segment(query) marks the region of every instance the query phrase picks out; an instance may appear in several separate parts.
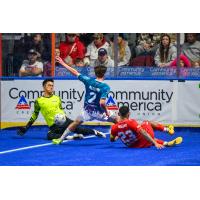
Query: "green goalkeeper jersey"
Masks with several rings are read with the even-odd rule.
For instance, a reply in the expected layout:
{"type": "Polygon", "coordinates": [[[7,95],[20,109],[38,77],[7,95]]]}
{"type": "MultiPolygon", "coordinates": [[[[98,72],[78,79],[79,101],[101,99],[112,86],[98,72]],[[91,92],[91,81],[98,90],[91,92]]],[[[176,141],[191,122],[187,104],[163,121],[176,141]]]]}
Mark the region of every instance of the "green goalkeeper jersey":
{"type": "Polygon", "coordinates": [[[34,111],[31,117],[30,122],[32,122],[33,123],[37,118],[39,114],[40,111],[46,122],[49,127],[53,125],[54,123],[54,118],[56,114],[60,113],[65,114],[64,110],[62,109],[61,100],[59,96],[53,95],[49,97],[46,97],[42,96],[36,99],[34,106],[34,111]]]}

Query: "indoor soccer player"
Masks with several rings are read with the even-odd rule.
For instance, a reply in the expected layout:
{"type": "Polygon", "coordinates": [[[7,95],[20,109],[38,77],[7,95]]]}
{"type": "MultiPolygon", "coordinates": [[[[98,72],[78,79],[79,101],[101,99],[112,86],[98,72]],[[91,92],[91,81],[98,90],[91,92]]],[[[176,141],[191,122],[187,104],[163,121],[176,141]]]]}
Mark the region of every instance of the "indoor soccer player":
{"type": "Polygon", "coordinates": [[[154,137],[154,130],[167,131],[170,135],[174,134],[174,128],[171,124],[168,128],[158,123],[148,121],[144,121],[141,125],[137,123],[134,119],[129,119],[130,115],[129,108],[126,106],[122,106],[119,110],[119,114],[120,118],[117,124],[112,125],[110,137],[110,141],[113,142],[120,138],[123,143],[127,146],[131,148],[142,148],[149,147],[153,145],[157,148],[160,149],[165,147],[166,146],[173,146],[181,143],[182,141],[182,137],[178,137],[172,141],[166,142],[162,140],[158,139],[154,137]]]}
{"type": "MultiPolygon", "coordinates": [[[[48,79],[44,80],[42,85],[43,85],[44,92],[43,96],[40,97],[36,99],[34,106],[34,111],[30,119],[25,127],[20,127],[18,130],[18,134],[23,136],[30,127],[36,120],[40,111],[43,116],[46,122],[50,129],[47,135],[47,139],[50,140],[61,137],[61,136],[68,126],[74,122],[66,116],[66,120],[64,124],[60,126],[56,125],[54,122],[55,115],[59,113],[64,114],[65,114],[61,104],[61,100],[60,97],[53,94],[54,90],[54,80],[52,79],[48,79]]],[[[75,128],[74,132],[78,133],[73,135],[75,136],[70,136],[66,139],[78,139],[83,137],[83,135],[93,134],[97,136],[101,135],[102,134],[98,131],[78,126],[78,127],[75,128]]]]}
{"type": "MultiPolygon", "coordinates": [[[[74,75],[77,76],[80,81],[84,83],[86,91],[85,96],[84,103],[84,107],[82,112],[73,123],[71,123],[63,134],[59,139],[54,139],[53,142],[55,144],[60,144],[70,132],[74,132],[76,127],[82,123],[84,121],[92,120],[96,119],[102,121],[114,121],[115,119],[111,117],[109,112],[106,107],[106,98],[110,90],[110,88],[107,84],[102,81],[104,81],[104,77],[107,69],[105,66],[97,66],[94,68],[96,77],[96,79],[85,76],[81,74],[76,70],[73,68],[69,66],[59,57],[57,57],[57,62],[58,62],[62,65],[74,75]]],[[[102,134],[102,138],[107,136],[102,134]]]]}

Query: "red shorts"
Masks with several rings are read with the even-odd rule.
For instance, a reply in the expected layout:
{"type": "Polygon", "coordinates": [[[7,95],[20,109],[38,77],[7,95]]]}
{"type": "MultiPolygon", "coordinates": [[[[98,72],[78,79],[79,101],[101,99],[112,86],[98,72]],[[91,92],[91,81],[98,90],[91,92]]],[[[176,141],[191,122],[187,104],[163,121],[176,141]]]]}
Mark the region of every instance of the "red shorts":
{"type": "MultiPolygon", "coordinates": [[[[146,139],[141,133],[137,141],[135,142],[133,142],[135,143],[129,146],[129,147],[134,148],[144,148],[152,146],[153,144],[146,139]]],[[[144,121],[141,125],[141,126],[154,140],[154,131],[151,125],[148,121],[144,121]]]]}

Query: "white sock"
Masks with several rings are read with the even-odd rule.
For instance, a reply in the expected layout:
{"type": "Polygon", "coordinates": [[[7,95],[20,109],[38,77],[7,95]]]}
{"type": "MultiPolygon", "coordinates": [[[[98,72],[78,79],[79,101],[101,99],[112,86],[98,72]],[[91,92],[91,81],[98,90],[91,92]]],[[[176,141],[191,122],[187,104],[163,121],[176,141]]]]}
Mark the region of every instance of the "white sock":
{"type": "Polygon", "coordinates": [[[60,138],[62,141],[64,140],[71,131],[67,128],[64,132],[60,138]]]}
{"type": "Polygon", "coordinates": [[[164,127],[164,131],[168,132],[169,130],[169,128],[168,127],[164,127]]]}
{"type": "Polygon", "coordinates": [[[165,146],[167,146],[168,142],[165,141],[163,144],[165,146]]]}

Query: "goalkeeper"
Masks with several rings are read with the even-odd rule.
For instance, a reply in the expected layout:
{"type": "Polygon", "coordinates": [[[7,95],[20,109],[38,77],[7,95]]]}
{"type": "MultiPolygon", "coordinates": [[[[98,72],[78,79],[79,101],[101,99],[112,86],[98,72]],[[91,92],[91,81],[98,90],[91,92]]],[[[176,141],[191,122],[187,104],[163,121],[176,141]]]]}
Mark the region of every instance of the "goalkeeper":
{"type": "MultiPolygon", "coordinates": [[[[64,124],[60,126],[56,125],[54,122],[55,115],[61,113],[61,114],[65,114],[64,110],[62,109],[60,97],[53,94],[54,90],[54,80],[52,79],[47,79],[43,81],[43,86],[44,92],[43,96],[40,97],[36,99],[34,106],[34,111],[30,119],[25,127],[21,127],[17,130],[18,135],[24,135],[31,126],[36,120],[40,111],[43,116],[46,122],[49,127],[49,130],[47,134],[47,139],[50,140],[60,138],[63,133],[66,129],[73,121],[66,116],[66,120],[64,124]]],[[[77,133],[72,136],[67,136],[69,137],[65,139],[82,139],[84,134],[85,135],[90,135],[92,134],[100,137],[104,137],[103,133],[99,132],[99,131],[86,128],[79,126],[78,126],[74,132],[77,133]]]]}

